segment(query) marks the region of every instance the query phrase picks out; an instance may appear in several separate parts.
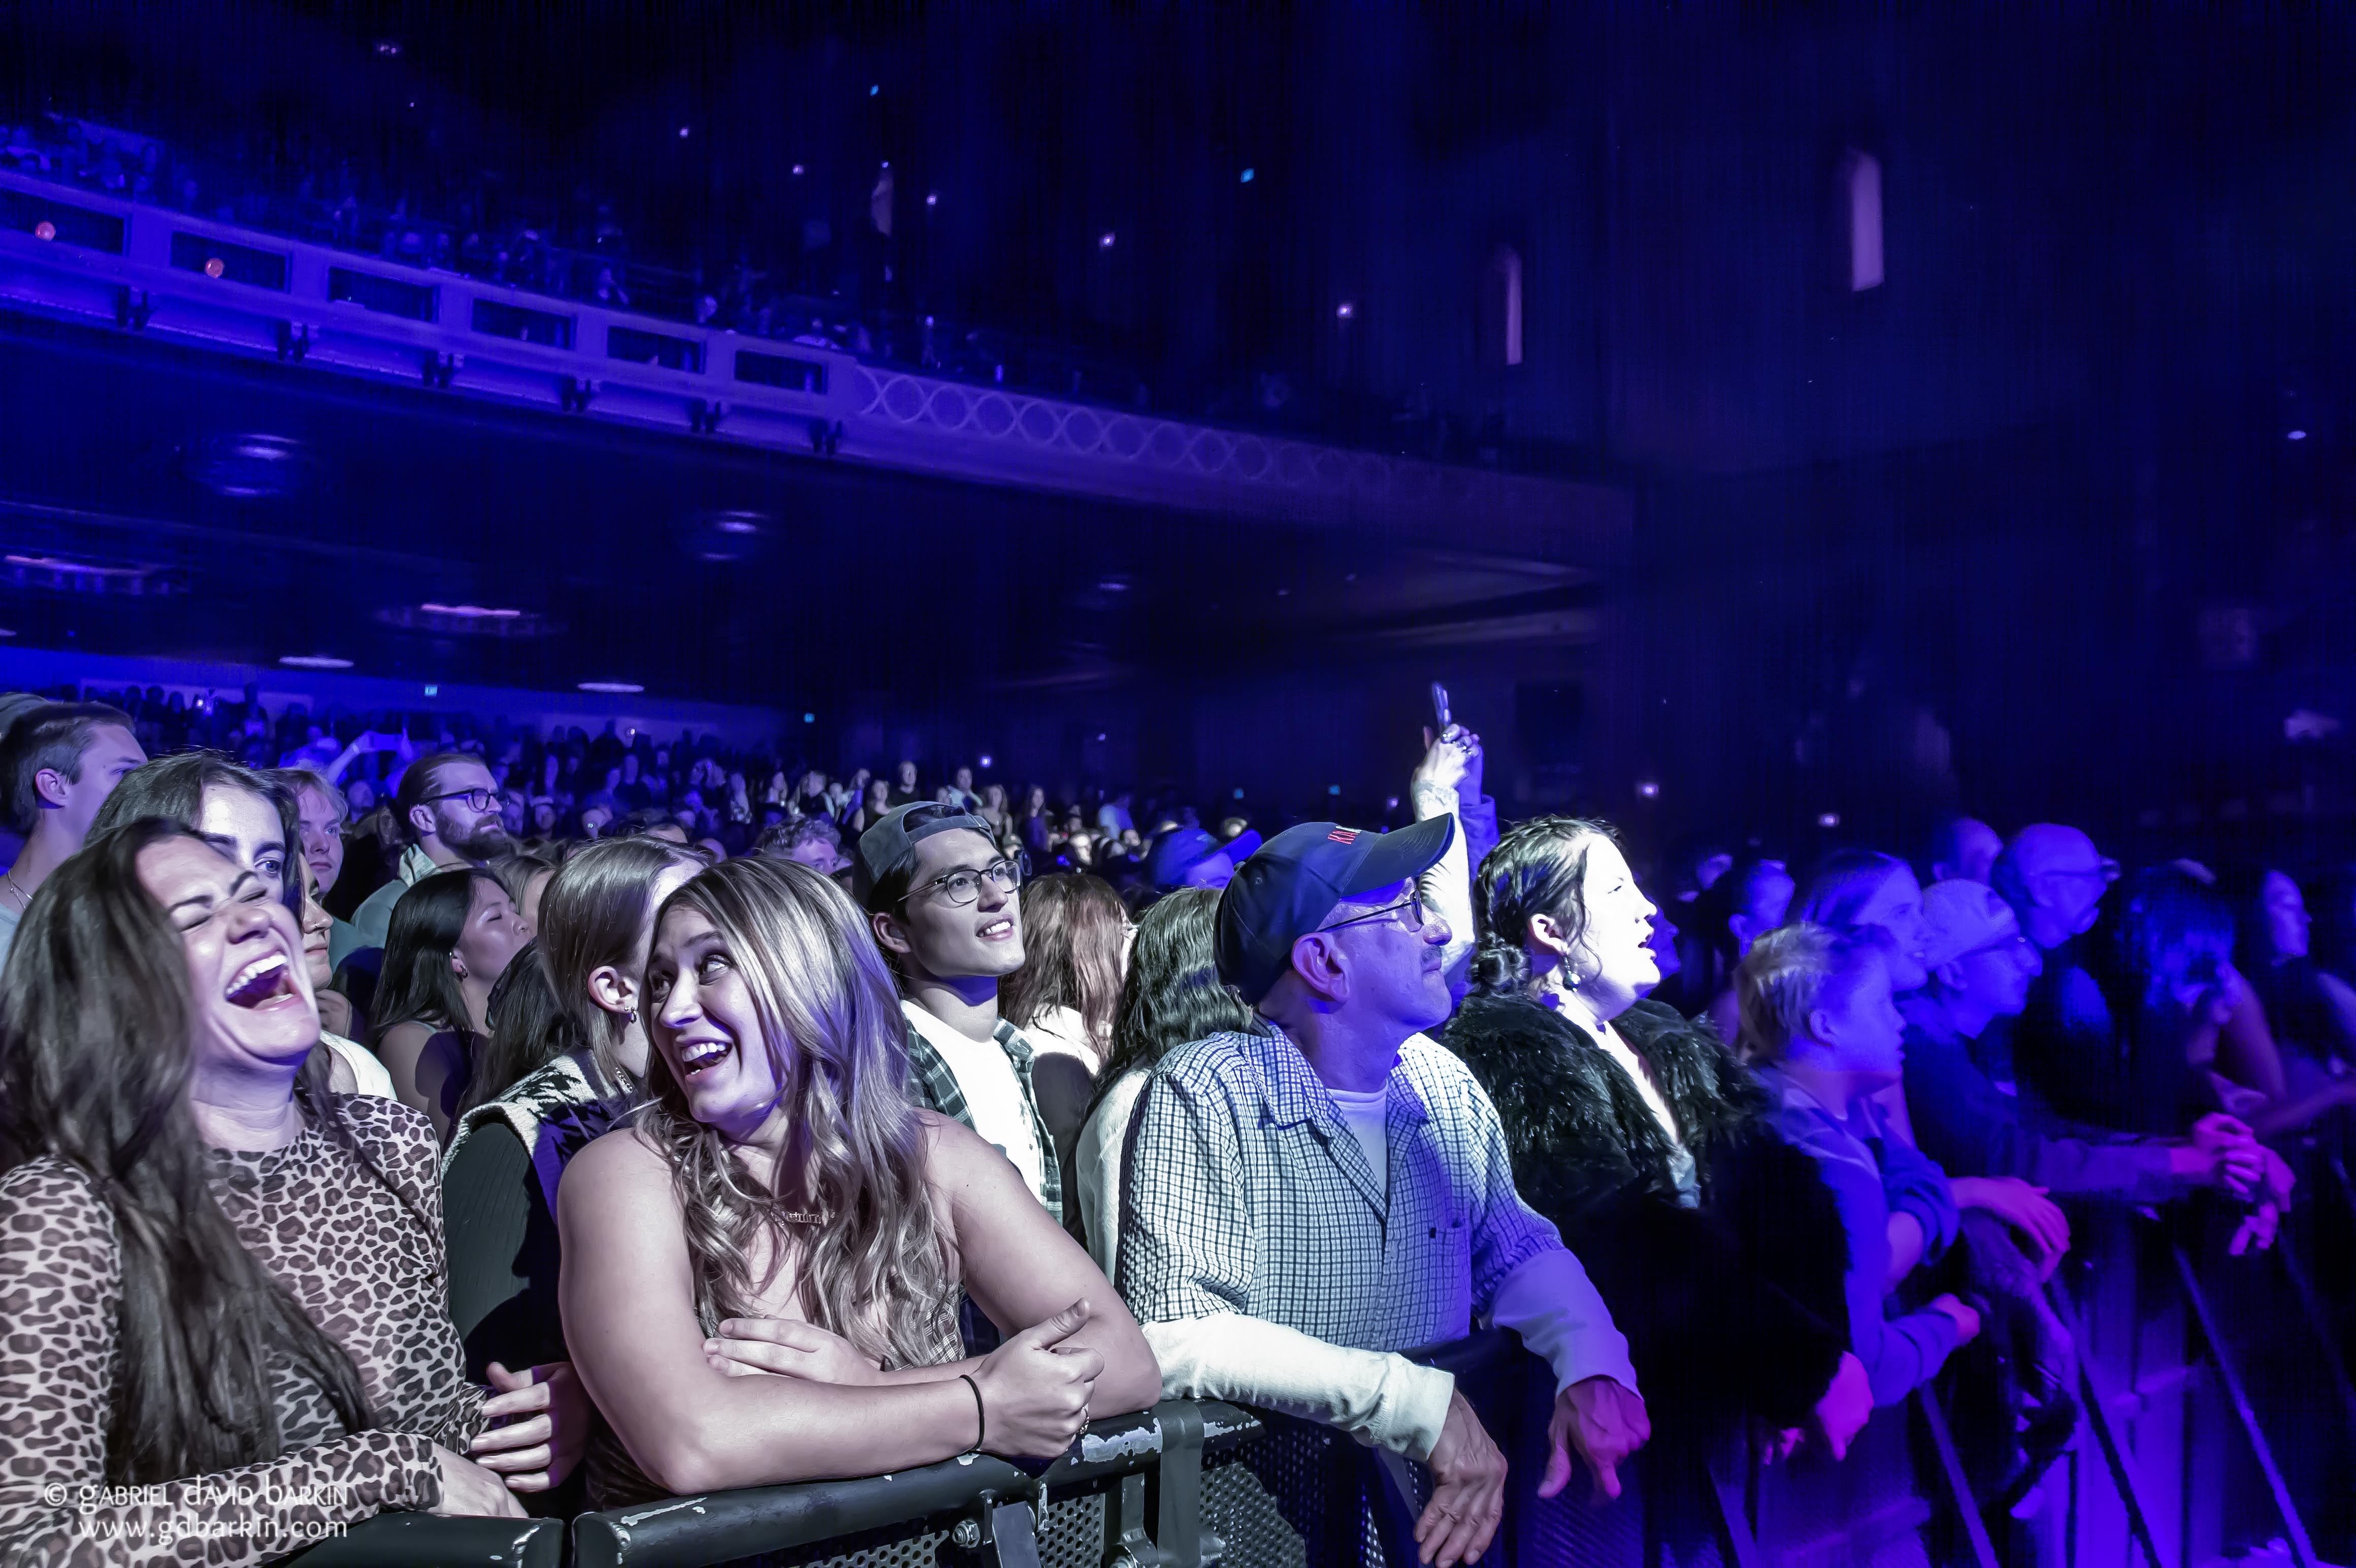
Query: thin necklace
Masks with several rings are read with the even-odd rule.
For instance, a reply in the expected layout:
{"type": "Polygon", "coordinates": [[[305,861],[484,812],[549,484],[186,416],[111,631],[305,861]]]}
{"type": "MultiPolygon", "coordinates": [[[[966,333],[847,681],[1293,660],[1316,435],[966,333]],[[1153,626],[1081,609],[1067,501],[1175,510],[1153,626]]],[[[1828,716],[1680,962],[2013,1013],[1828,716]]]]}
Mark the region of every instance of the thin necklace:
{"type": "Polygon", "coordinates": [[[13,870],[0,874],[0,878],[4,878],[11,891],[15,893],[23,908],[29,908],[30,896],[16,880],[13,875],[13,870]]]}

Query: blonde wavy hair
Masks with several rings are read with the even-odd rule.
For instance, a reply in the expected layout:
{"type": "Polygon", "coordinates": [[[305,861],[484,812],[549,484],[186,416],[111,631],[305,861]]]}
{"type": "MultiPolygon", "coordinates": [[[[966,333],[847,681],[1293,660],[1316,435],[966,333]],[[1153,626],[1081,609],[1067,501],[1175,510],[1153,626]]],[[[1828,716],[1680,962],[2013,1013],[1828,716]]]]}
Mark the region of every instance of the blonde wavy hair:
{"type": "Polygon", "coordinates": [[[657,915],[657,929],[676,908],[694,908],[710,920],[749,989],[762,1038],[737,1047],[766,1049],[791,1131],[770,1191],[752,1178],[726,1138],[694,1119],[662,1051],[651,1061],[644,1131],[670,1164],[695,1279],[697,1312],[707,1335],[728,1316],[752,1314],[756,1294],[788,1258],[799,1257],[797,1303],[807,1318],[887,1367],[940,1364],[960,1354],[954,1318],[958,1276],[926,1181],[923,1125],[905,1095],[905,1026],[894,987],[861,911],[830,878],[795,862],[744,857],[707,868],[669,897],[657,915]],[[755,1279],[752,1254],[764,1234],[773,1248],[768,1275],[755,1279]]]}

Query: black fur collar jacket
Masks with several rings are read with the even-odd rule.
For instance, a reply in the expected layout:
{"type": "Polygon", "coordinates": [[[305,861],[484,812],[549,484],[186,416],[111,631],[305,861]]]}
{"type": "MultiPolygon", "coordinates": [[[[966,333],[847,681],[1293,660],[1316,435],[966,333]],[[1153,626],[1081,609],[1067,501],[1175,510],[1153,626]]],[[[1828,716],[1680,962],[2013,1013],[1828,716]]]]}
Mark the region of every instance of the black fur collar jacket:
{"type": "Polygon", "coordinates": [[[1673,1144],[1626,1072],[1582,1029],[1544,1004],[1521,995],[1474,995],[1464,1002],[1441,1036],[1482,1082],[1501,1116],[1521,1197],[1554,1223],[1586,1267],[1627,1337],[1647,1402],[1712,1432],[1748,1413],[1780,1428],[1805,1425],[1849,1341],[1842,1283],[1848,1252],[1837,1208],[1812,1158],[1772,1135],[1763,1090],[1704,1021],[1687,1021],[1667,1005],[1643,1000],[1612,1022],[1625,1044],[1644,1060],[1697,1164],[1698,1207],[1681,1207],[1672,1168],[1673,1144]]]}

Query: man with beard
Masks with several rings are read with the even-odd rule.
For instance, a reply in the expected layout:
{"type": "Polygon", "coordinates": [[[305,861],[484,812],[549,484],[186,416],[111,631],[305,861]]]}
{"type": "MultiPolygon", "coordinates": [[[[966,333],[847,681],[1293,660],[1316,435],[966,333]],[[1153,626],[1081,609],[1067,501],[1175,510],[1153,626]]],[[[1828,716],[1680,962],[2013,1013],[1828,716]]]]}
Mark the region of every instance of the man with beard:
{"type": "Polygon", "coordinates": [[[404,772],[395,800],[395,814],[409,842],[398,864],[396,876],[362,903],[351,920],[362,947],[383,948],[393,908],[411,885],[440,869],[487,865],[494,857],[512,852],[515,845],[502,821],[499,789],[481,757],[447,750],[419,758],[404,772]]]}

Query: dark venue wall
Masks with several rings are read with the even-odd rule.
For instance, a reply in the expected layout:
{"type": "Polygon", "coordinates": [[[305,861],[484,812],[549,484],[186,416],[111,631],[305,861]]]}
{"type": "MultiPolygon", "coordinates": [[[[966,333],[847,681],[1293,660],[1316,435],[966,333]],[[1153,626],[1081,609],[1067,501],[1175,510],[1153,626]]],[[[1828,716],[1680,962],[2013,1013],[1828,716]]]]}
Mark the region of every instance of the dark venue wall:
{"type": "MultiPolygon", "coordinates": [[[[873,354],[923,360],[884,328],[958,337],[965,373],[1112,407],[1561,483],[1566,508],[1624,517],[1625,532],[1507,531],[1477,501],[1409,529],[1340,520],[1329,534],[1195,505],[1164,535],[1119,508],[866,472],[857,481],[610,431],[488,471],[508,415],[424,413],[414,392],[349,406],[403,433],[403,470],[474,476],[394,501],[358,455],[334,456],[308,525],[441,538],[416,557],[487,584],[526,563],[570,607],[571,638],[509,660],[507,678],[556,682],[610,659],[581,633],[693,603],[693,629],[648,665],[752,700],[802,703],[796,682],[869,695],[827,710],[861,734],[1025,729],[1076,781],[1129,772],[1214,791],[1258,755],[1239,738],[1314,718],[1357,776],[1305,765],[1282,793],[1381,795],[1429,678],[1482,686],[1509,800],[1804,834],[1821,817],[1906,837],[1959,801],[2013,819],[2073,808],[2115,825],[2346,811],[2344,731],[2293,745],[2289,716],[2349,711],[2346,351],[2339,308],[2356,237],[2330,183],[2356,132],[2325,64],[2347,40],[2339,17],[1662,17],[1618,8],[1418,12],[1377,27],[1174,8],[1142,16],[937,15],[919,27],[717,7],[699,23],[593,5],[555,38],[518,13],[440,28],[396,8],[242,11],[217,25],[31,5],[8,19],[10,120],[65,103],[209,143],[241,177],[333,180],[330,144],[368,149],[365,200],[574,227],[685,287],[640,285],[639,306],[735,308],[726,278],[755,271],[780,322],[803,306],[873,320],[873,354]],[[780,519],[776,592],[630,571],[675,553],[679,517],[752,492],[780,519]],[[1877,282],[1861,288],[1850,200],[1862,160],[1873,177],[1877,282]],[[1021,600],[1015,616],[957,615],[966,589],[1021,600]],[[854,592],[796,594],[850,569],[854,592]]],[[[37,343],[11,357],[12,431],[46,442],[57,383],[37,343]]],[[[93,447],[81,503],[170,511],[93,447]]],[[[273,375],[228,394],[251,429],[305,418],[273,375]]],[[[110,448],[180,446],[191,433],[152,411],[107,429],[110,448]]],[[[380,656],[412,671],[489,654],[410,639],[380,656]]]]}

